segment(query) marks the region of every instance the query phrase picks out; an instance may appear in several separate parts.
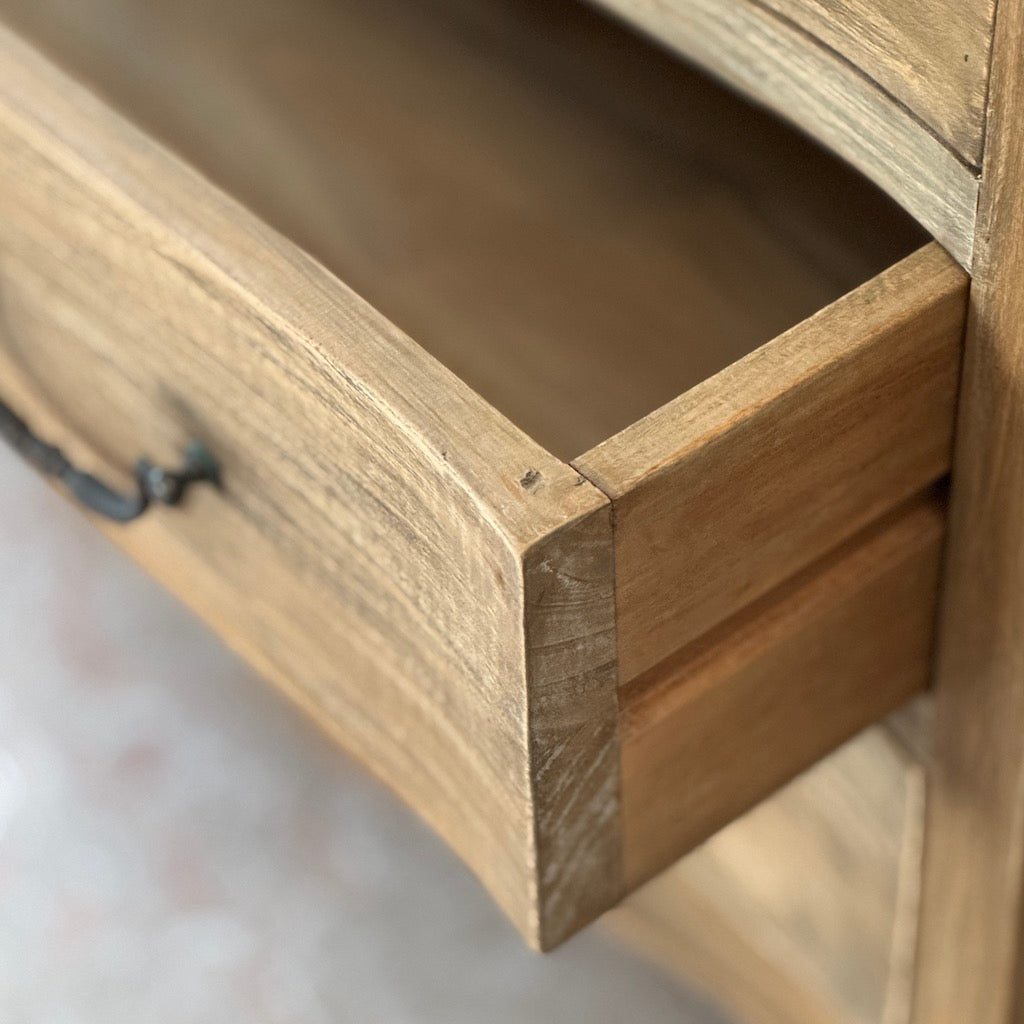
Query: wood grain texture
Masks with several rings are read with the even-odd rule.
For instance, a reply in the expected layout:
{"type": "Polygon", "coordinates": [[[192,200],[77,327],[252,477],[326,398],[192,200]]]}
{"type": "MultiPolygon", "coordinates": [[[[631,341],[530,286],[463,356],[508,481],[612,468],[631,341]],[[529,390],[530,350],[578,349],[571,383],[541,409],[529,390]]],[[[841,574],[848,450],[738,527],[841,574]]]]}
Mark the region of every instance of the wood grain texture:
{"type": "Polygon", "coordinates": [[[924,812],[924,766],[882,725],[862,733],[727,828],[636,893],[606,919],[614,933],[707,992],[749,1024],[907,1024],[909,1008],[907,997],[915,940],[924,812]]]}
{"type": "Polygon", "coordinates": [[[874,188],[806,140],[600,13],[568,0],[540,4],[511,0],[186,0],[0,0],[0,14],[106,93],[111,101],[324,264],[556,456],[571,460],[878,273],[923,243],[923,234],[874,188]]]}
{"type": "Polygon", "coordinates": [[[620,680],[623,685],[708,631],[946,472],[950,461],[967,278],[937,246],[931,245],[575,461],[576,467],[614,501],[620,680]]]}
{"type": "MultiPolygon", "coordinates": [[[[750,0],[598,0],[603,4],[797,125],[859,169],[912,214],[962,265],[970,267],[978,186],[975,171],[907,109],[836,52],[758,2],[750,0]]],[[[917,12],[920,4],[907,5],[917,12]]]]}
{"type": "Polygon", "coordinates": [[[616,900],[620,892],[611,534],[607,500],[570,469],[539,448],[323,268],[138,132],[9,33],[0,29],[0,389],[37,430],[61,444],[82,464],[122,482],[138,454],[172,464],[191,435],[201,437],[224,465],[224,490],[196,490],[183,510],[158,510],[108,533],[391,785],[458,850],[533,944],[550,946],[616,900]]]}
{"type": "Polygon", "coordinates": [[[1024,5],[1003,1],[998,7],[988,132],[957,441],[947,571],[938,651],[936,748],[930,791],[916,1019],[921,1024],[1005,1024],[1024,1020],[1023,930],[1024,926],[1024,630],[1024,194],[1020,188],[1024,167],[1024,5]]]}
{"type": "Polygon", "coordinates": [[[946,141],[969,165],[980,168],[985,121],[985,111],[995,0],[920,0],[911,4],[901,0],[765,0],[766,5],[800,26],[849,61],[946,141]]]}
{"type": "Polygon", "coordinates": [[[943,505],[931,496],[918,500],[812,568],[621,691],[623,854],[627,887],[639,885],[862,728],[896,708],[928,683],[944,515],[943,505]]]}

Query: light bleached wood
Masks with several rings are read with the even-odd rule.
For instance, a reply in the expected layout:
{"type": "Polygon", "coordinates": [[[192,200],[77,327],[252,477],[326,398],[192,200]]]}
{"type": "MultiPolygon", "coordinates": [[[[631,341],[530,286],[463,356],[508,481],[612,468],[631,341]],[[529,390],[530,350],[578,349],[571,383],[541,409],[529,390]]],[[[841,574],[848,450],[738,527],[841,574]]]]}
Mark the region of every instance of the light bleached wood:
{"type": "MultiPolygon", "coordinates": [[[[976,172],[912,113],[840,55],[759,2],[748,0],[597,0],[744,92],[792,121],[859,169],[909,211],[964,266],[970,266],[978,189],[976,172]]],[[[917,15],[922,4],[905,5],[917,15]]],[[[966,6],[973,18],[975,1],[971,0],[966,6]]]]}
{"type": "Polygon", "coordinates": [[[998,7],[988,130],[956,452],[947,573],[938,645],[936,746],[930,790],[916,1020],[921,1024],[1000,1024],[1024,1021],[1024,891],[1024,443],[1024,165],[1024,5],[1002,1],[998,7]]]}
{"type": "Polygon", "coordinates": [[[140,453],[173,464],[189,436],[200,436],[223,463],[225,490],[197,489],[182,510],[154,510],[132,526],[107,528],[110,536],[210,622],[257,667],[303,705],[441,832],[477,873],[530,941],[542,947],[555,943],[616,900],[620,892],[611,535],[606,499],[512,426],[330,274],[96,101],[5,30],[0,31],[0,387],[31,424],[106,476],[123,475],[140,453]]]}
{"type": "Polygon", "coordinates": [[[942,475],[949,466],[967,279],[937,245],[931,245],[575,461],[576,467],[614,500],[620,682],[624,685],[753,601],[852,534],[942,475]]]}
{"type": "Polygon", "coordinates": [[[919,245],[920,234],[866,183],[817,148],[625,28],[574,0],[525,5],[521,0],[287,0],[209,0],[200,6],[169,0],[0,0],[0,13],[105,92],[114,103],[315,256],[550,451],[570,460],[883,270],[919,245]]]}
{"type": "Polygon", "coordinates": [[[971,166],[980,167],[985,120],[985,107],[995,0],[827,0],[765,0],[766,5],[793,21],[848,60],[951,145],[971,166]]]}
{"type": "Polygon", "coordinates": [[[621,706],[623,851],[626,884],[631,888],[642,883],[862,728],[896,708],[928,683],[945,509],[933,496],[923,497],[744,612],[620,691],[621,706]]]}
{"type": "Polygon", "coordinates": [[[862,733],[644,887],[606,919],[613,932],[704,990],[748,1024],[907,1024],[909,968],[914,953],[924,810],[924,766],[882,725],[862,733]]]}

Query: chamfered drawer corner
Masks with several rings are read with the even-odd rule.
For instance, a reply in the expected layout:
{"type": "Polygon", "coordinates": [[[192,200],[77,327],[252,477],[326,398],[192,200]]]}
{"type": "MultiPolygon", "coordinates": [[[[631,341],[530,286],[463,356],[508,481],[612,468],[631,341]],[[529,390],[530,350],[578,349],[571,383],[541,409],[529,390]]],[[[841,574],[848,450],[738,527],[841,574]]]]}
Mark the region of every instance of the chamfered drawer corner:
{"type": "Polygon", "coordinates": [[[77,19],[128,16],[122,0],[90,0],[79,7],[1,0],[0,12],[33,42],[0,27],[0,400],[83,470],[128,493],[138,456],[169,466],[197,439],[220,463],[220,487],[194,486],[180,508],[153,507],[131,523],[96,522],[421,814],[471,866],[531,944],[549,949],[821,756],[922,689],[927,681],[967,286],[963,271],[881,196],[804,140],[592,12],[567,4],[554,13],[504,1],[397,5],[393,16],[306,0],[279,9],[219,0],[194,24],[169,3],[137,11],[148,47],[118,47],[136,31],[83,43],[77,19]],[[633,84],[610,94],[604,61],[633,84]],[[190,105],[186,83],[217,101],[190,105]],[[797,159],[813,177],[788,186],[797,159]],[[37,44],[75,68],[59,71],[37,44]]]}

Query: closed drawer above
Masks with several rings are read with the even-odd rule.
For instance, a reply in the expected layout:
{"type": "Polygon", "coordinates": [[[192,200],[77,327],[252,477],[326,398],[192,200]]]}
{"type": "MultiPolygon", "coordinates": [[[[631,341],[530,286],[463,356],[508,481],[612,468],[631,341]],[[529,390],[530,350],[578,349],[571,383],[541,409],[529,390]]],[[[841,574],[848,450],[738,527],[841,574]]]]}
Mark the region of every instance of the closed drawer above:
{"type": "Polygon", "coordinates": [[[173,464],[189,439],[200,439],[221,463],[222,482],[127,525],[98,524],[420,812],[465,859],[532,944],[550,948],[805,767],[926,685],[967,277],[884,196],[814,146],[596,12],[567,2],[212,0],[202,5],[122,0],[0,0],[0,397],[84,468],[126,488],[138,455],[173,464]]]}
{"type": "Polygon", "coordinates": [[[994,0],[631,0],[595,0],[803,128],[866,174],[914,215],[966,267],[970,267],[995,15],[994,0]]]}

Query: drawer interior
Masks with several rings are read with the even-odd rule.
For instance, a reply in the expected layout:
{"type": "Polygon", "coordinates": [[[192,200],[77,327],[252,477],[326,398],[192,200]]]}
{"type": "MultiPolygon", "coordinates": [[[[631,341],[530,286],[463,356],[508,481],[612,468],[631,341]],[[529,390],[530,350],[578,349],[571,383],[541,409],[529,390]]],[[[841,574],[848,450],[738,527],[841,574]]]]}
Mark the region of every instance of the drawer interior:
{"type": "Polygon", "coordinates": [[[922,243],[922,231],[874,187],[805,139],[600,13],[568,0],[386,0],[368,5],[347,0],[76,0],[0,0],[0,17],[100,91],[123,111],[317,258],[548,450],[566,461],[616,433],[894,263],[922,243]]]}

